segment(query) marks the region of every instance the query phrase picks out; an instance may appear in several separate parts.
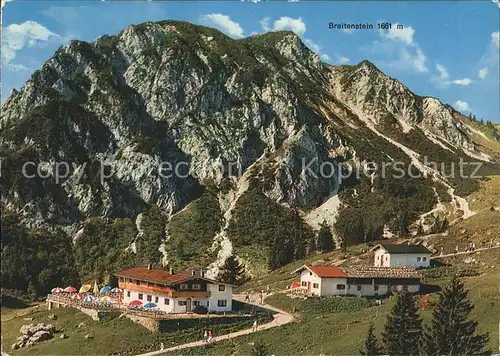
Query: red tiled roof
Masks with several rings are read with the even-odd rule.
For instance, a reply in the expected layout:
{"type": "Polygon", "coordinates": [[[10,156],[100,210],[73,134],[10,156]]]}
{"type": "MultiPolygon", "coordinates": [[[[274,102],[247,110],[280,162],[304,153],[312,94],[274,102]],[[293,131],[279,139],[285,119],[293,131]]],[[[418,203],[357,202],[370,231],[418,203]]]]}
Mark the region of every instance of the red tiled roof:
{"type": "Polygon", "coordinates": [[[307,268],[320,277],[327,278],[340,278],[347,277],[347,275],[343,270],[335,266],[318,265],[314,266],[307,266],[307,268]]]}
{"type": "Polygon", "coordinates": [[[124,277],[144,281],[155,283],[170,285],[178,283],[182,281],[190,279],[192,276],[188,274],[184,273],[178,273],[170,274],[168,271],[164,270],[151,269],[138,267],[125,270],[118,272],[114,275],[121,277],[124,277]]]}

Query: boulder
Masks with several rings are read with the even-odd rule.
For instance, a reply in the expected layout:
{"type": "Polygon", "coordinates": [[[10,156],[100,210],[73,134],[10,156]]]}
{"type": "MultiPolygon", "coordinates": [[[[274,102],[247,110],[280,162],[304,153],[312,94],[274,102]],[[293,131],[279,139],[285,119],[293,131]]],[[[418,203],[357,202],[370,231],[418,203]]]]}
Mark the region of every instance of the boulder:
{"type": "Polygon", "coordinates": [[[28,324],[30,325],[25,325],[21,326],[20,331],[20,333],[24,335],[28,335],[30,336],[34,333],[33,328],[33,324],[28,324]]]}
{"type": "Polygon", "coordinates": [[[41,331],[38,331],[30,337],[29,342],[31,342],[33,343],[48,340],[52,338],[52,336],[51,332],[43,330],[39,330],[41,331]]]}
{"type": "Polygon", "coordinates": [[[82,322],[80,324],[79,323],[77,327],[79,328],[82,328],[86,326],[86,324],[82,322]]]}
{"type": "Polygon", "coordinates": [[[86,339],[91,339],[94,337],[92,335],[88,334],[83,337],[86,339]]]}
{"type": "Polygon", "coordinates": [[[60,339],[66,339],[67,337],[67,335],[63,333],[60,335],[60,339]]]}
{"type": "Polygon", "coordinates": [[[11,348],[12,350],[20,348],[20,345],[17,343],[13,343],[15,344],[12,344],[11,348]]]}

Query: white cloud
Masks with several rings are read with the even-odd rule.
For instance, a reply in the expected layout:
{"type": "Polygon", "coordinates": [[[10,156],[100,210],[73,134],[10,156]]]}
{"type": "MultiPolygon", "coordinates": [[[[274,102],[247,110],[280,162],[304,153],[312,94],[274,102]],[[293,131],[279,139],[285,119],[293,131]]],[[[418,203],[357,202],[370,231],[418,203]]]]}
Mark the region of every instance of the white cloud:
{"type": "Polygon", "coordinates": [[[464,79],[453,80],[453,83],[458,85],[467,86],[471,84],[472,82],[472,80],[468,78],[464,78],[464,79]]]}
{"type": "Polygon", "coordinates": [[[444,81],[447,81],[449,78],[449,74],[447,70],[443,65],[437,64],[436,63],[436,68],[440,74],[440,79],[444,81]]]}
{"type": "Polygon", "coordinates": [[[350,58],[342,56],[342,57],[339,58],[338,61],[339,64],[346,64],[350,62],[350,58]]]}
{"type": "Polygon", "coordinates": [[[263,30],[266,32],[270,31],[271,29],[269,25],[270,17],[264,17],[260,22],[260,24],[263,30]]]}
{"type": "Polygon", "coordinates": [[[328,55],[329,54],[324,53],[320,54],[320,56],[321,60],[326,61],[330,61],[333,59],[328,55]]]}
{"type": "Polygon", "coordinates": [[[31,71],[31,69],[21,64],[16,64],[8,63],[6,67],[12,71],[16,72],[31,71]]]}
{"type": "Polygon", "coordinates": [[[321,49],[321,47],[313,41],[310,39],[304,39],[305,44],[314,52],[316,53],[320,53],[321,49]]]}
{"type": "Polygon", "coordinates": [[[498,49],[500,46],[500,31],[496,31],[498,32],[493,32],[491,35],[492,42],[498,49]]]}
{"type": "Polygon", "coordinates": [[[400,51],[400,59],[394,63],[396,67],[405,68],[419,72],[428,72],[428,67],[427,69],[426,62],[427,58],[423,52],[420,48],[416,47],[414,52],[409,48],[402,48],[400,51]]]}
{"type": "Polygon", "coordinates": [[[460,100],[459,100],[455,102],[455,106],[458,110],[463,112],[464,111],[471,111],[471,109],[468,103],[460,100]]]}
{"type": "Polygon", "coordinates": [[[274,24],[274,30],[290,30],[294,32],[298,35],[303,35],[306,31],[306,26],[302,19],[300,17],[296,19],[288,17],[281,17],[280,19],[275,21],[274,24]]]}
{"type": "Polygon", "coordinates": [[[413,43],[413,36],[415,32],[413,28],[410,26],[404,27],[403,29],[399,29],[396,27],[400,24],[395,23],[389,30],[382,30],[381,33],[382,37],[396,41],[400,41],[408,45],[412,45],[413,43]]]}
{"type": "Polygon", "coordinates": [[[392,30],[382,30],[378,32],[382,40],[374,40],[370,47],[372,54],[378,54],[382,56],[378,63],[403,71],[412,71],[420,73],[428,72],[427,59],[423,51],[414,39],[415,30],[411,26],[407,26],[403,29],[397,29],[397,24],[394,24],[392,30]]]}
{"type": "Polygon", "coordinates": [[[232,37],[240,38],[244,37],[244,32],[239,23],[232,21],[230,17],[226,15],[220,14],[210,14],[202,16],[202,20],[205,22],[214,26],[218,28],[224,32],[228,35],[232,37]]]}
{"type": "Polygon", "coordinates": [[[12,24],[4,28],[2,42],[2,58],[5,63],[11,62],[16,56],[16,52],[26,47],[33,47],[38,44],[52,40],[53,38],[60,37],[58,34],[52,32],[42,25],[33,21],[27,21],[21,24],[12,24]]]}
{"type": "Polygon", "coordinates": [[[480,79],[485,79],[488,73],[488,68],[486,67],[479,70],[478,75],[480,79]]]}

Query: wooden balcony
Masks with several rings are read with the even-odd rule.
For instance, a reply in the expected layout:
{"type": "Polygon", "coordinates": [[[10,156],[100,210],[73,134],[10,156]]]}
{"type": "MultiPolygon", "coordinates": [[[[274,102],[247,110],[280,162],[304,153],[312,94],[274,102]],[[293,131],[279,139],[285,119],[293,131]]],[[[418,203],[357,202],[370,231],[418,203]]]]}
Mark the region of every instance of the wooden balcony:
{"type": "Polygon", "coordinates": [[[145,284],[138,285],[134,283],[126,282],[119,282],[119,288],[128,290],[129,291],[138,292],[146,294],[150,294],[162,296],[173,297],[199,298],[206,298],[210,297],[211,293],[207,291],[177,291],[169,287],[151,286],[143,285],[145,284]]]}

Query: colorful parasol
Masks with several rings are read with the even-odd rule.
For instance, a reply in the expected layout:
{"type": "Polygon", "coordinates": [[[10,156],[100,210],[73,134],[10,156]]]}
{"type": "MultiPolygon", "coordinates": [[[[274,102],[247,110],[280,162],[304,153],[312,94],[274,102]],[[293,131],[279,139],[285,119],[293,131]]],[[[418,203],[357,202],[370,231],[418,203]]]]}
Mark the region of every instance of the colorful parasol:
{"type": "Polygon", "coordinates": [[[158,307],[157,306],[157,304],[150,302],[146,304],[145,303],[144,308],[149,308],[147,309],[152,308],[158,307]]]}
{"type": "Polygon", "coordinates": [[[97,298],[95,296],[88,294],[90,295],[86,295],[83,299],[84,302],[91,302],[96,300],[97,298]]]}
{"type": "Polygon", "coordinates": [[[59,287],[58,287],[54,288],[51,290],[51,293],[61,293],[65,291],[61,288],[59,287]]]}
{"type": "Polygon", "coordinates": [[[78,294],[73,294],[75,295],[71,296],[71,299],[78,300],[83,299],[84,296],[82,294],[76,293],[78,294]]]}
{"type": "Polygon", "coordinates": [[[123,290],[117,287],[114,288],[110,290],[112,291],[109,292],[114,293],[122,293],[123,291],[123,290]]]}
{"type": "Polygon", "coordinates": [[[127,305],[132,306],[141,306],[143,304],[142,301],[138,300],[133,300],[135,301],[132,301],[127,305]]]}
{"type": "Polygon", "coordinates": [[[77,289],[73,287],[69,286],[65,288],[64,291],[64,292],[71,293],[76,293],[77,291],[77,289]]]}
{"type": "Polygon", "coordinates": [[[299,288],[301,285],[301,283],[297,281],[295,282],[293,282],[291,286],[291,289],[299,288]]]}
{"type": "Polygon", "coordinates": [[[110,286],[105,286],[100,289],[100,293],[107,293],[113,288],[110,286]]]}
{"type": "Polygon", "coordinates": [[[93,292],[94,294],[98,294],[99,293],[99,289],[96,281],[95,280],[93,288],[93,292]]]}
{"type": "Polygon", "coordinates": [[[85,293],[91,290],[92,286],[88,284],[86,285],[81,285],[83,286],[79,289],[79,293],[85,293]]]}
{"type": "Polygon", "coordinates": [[[112,298],[108,296],[103,296],[105,297],[101,297],[99,300],[103,302],[112,302],[113,300],[112,298]]]}

